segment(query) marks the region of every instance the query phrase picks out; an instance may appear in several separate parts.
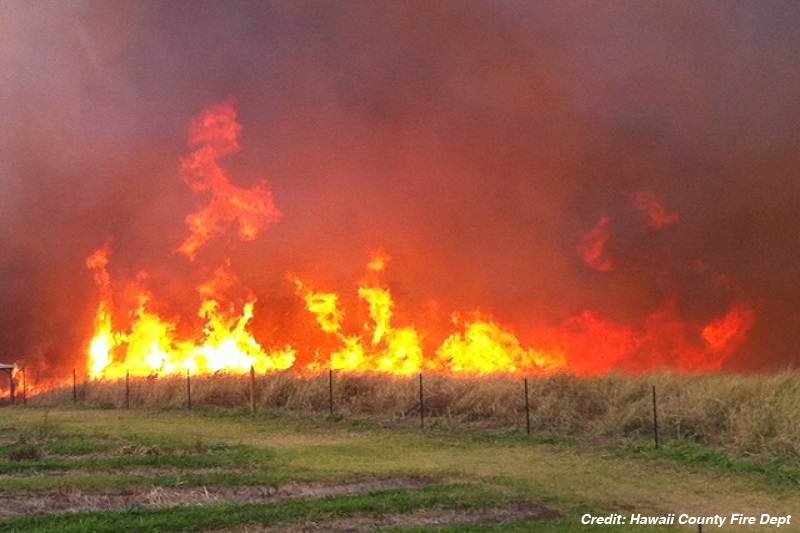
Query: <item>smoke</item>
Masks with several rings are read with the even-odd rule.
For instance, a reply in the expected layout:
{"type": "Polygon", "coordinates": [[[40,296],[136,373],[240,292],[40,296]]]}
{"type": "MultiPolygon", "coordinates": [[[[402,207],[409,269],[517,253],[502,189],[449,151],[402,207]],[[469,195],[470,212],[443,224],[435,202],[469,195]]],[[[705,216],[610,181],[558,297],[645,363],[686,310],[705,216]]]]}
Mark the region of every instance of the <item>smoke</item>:
{"type": "Polygon", "coordinates": [[[770,369],[796,364],[800,325],[798,162],[800,72],[795,68],[800,35],[800,8],[792,1],[743,5],[712,2],[569,3],[413,2],[198,2],[190,3],[73,1],[54,3],[4,2],[0,6],[0,113],[0,359],[20,362],[55,376],[83,361],[99,295],[84,260],[112,237],[111,278],[121,283],[150,271],[154,291],[178,308],[193,309],[185,281],[208,279],[227,254],[242,282],[258,295],[254,327],[258,338],[281,337],[303,305],[285,273],[318,280],[321,287],[353,288],[369,251],[383,246],[393,259],[386,279],[405,312],[480,308],[513,325],[522,337],[535,338],[537,325],[573,324],[582,315],[648,329],[652,316],[678,316],[686,325],[688,342],[701,345],[703,328],[745,305],[753,310],[752,329],[723,367],[734,370],[770,369]],[[186,241],[186,217],[204,205],[181,178],[188,126],[208,106],[234,97],[238,100],[241,151],[224,158],[231,188],[270,191],[283,217],[242,245],[221,237],[206,244],[207,265],[173,252],[186,241]],[[605,220],[600,258],[613,268],[591,268],[580,251],[597,222],[605,220]]]}

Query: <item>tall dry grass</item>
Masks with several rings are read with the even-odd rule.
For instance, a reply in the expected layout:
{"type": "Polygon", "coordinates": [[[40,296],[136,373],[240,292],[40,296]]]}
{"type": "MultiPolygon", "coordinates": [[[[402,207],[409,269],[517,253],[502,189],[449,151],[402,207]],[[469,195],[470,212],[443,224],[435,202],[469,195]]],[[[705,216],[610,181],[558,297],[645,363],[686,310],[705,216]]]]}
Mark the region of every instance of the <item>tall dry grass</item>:
{"type": "MultiPolygon", "coordinates": [[[[529,380],[531,430],[587,439],[618,442],[652,438],[652,386],[656,387],[661,441],[680,440],[697,442],[730,451],[739,456],[777,457],[800,463],[800,372],[786,372],[770,375],[719,375],[695,377],[661,374],[638,377],[612,377],[585,379],[563,375],[529,380]]],[[[501,427],[523,427],[525,423],[523,383],[517,379],[460,379],[425,375],[424,380],[425,413],[427,425],[501,427]]],[[[419,419],[419,379],[401,379],[334,374],[334,411],[344,417],[367,417],[385,422],[417,424],[419,419]]],[[[274,409],[324,416],[329,410],[328,374],[301,378],[288,371],[255,377],[255,403],[258,410],[274,409]]],[[[193,407],[250,408],[250,377],[223,374],[191,378],[193,407]]],[[[131,378],[129,400],[131,407],[187,407],[187,378],[131,378]]],[[[117,381],[91,381],[78,386],[79,403],[92,407],[125,407],[125,380],[117,381]]],[[[72,387],[53,390],[30,400],[29,405],[72,405],[72,387]]]]}

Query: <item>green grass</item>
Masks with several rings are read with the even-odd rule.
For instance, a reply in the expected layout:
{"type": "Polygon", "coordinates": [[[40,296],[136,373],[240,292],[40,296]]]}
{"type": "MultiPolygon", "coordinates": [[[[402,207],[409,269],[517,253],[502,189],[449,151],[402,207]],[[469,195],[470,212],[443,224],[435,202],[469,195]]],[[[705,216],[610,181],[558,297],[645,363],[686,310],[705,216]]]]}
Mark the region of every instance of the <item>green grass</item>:
{"type": "Polygon", "coordinates": [[[159,468],[184,469],[222,467],[256,464],[265,464],[263,455],[259,455],[259,461],[255,461],[256,456],[252,455],[248,449],[242,449],[232,452],[213,454],[185,454],[176,455],[172,454],[154,455],[124,455],[116,457],[112,457],[85,459],[52,459],[12,461],[0,464],[0,474],[12,474],[30,472],[46,472],[79,470],[120,470],[140,468],[159,468]]]}
{"type": "Polygon", "coordinates": [[[633,455],[663,462],[667,461],[693,468],[703,468],[732,473],[753,475],[768,482],[775,488],[790,488],[796,490],[800,485],[800,469],[792,463],[785,463],[775,459],[764,461],[746,461],[735,457],[727,453],[696,443],[682,441],[666,443],[657,449],[650,443],[637,442],[623,451],[623,456],[633,455]]]}
{"type": "MultiPolygon", "coordinates": [[[[434,532],[439,533],[490,533],[501,532],[505,533],[526,532],[535,533],[539,532],[546,533],[569,533],[579,530],[589,530],[595,533],[638,533],[642,532],[642,526],[620,525],[594,525],[588,526],[581,524],[580,520],[572,519],[557,519],[532,522],[526,522],[514,521],[496,524],[464,525],[442,528],[398,528],[385,530],[395,532],[418,533],[434,532]]],[[[658,526],[647,526],[646,531],[655,533],[663,531],[677,531],[676,527],[658,526]]]]}
{"type": "Polygon", "coordinates": [[[332,497],[314,501],[299,501],[236,505],[232,504],[164,509],[132,510],[117,512],[64,514],[60,515],[19,517],[0,523],[0,532],[61,533],[92,531],[96,533],[135,532],[162,532],[201,531],[243,524],[281,525],[309,519],[320,521],[369,513],[380,514],[401,513],[431,507],[465,509],[491,504],[504,503],[504,499],[477,485],[459,484],[434,486],[408,492],[386,491],[346,497],[332,497]]]}
{"type": "MultiPolygon", "coordinates": [[[[440,483],[420,490],[264,504],[236,504],[23,517],[0,522],[0,531],[194,531],[252,523],[284,524],[374,513],[397,513],[415,509],[481,507],[528,500],[561,511],[565,518],[533,523],[457,527],[451,531],[581,531],[580,517],[584,512],[662,514],[669,512],[712,513],[788,514],[800,507],[798,479],[791,463],[749,462],[699,444],[666,443],[656,451],[649,442],[634,443],[626,447],[598,446],[549,434],[529,436],[518,430],[484,431],[438,427],[424,430],[332,419],[282,416],[273,412],[255,415],[219,412],[50,410],[46,445],[56,443],[65,451],[74,445],[74,457],[25,462],[0,461],[0,471],[12,474],[36,469],[42,476],[0,478],[0,490],[60,490],[76,486],[87,491],[149,486],[277,485],[291,481],[333,481],[420,475],[440,483]],[[162,455],[83,457],[80,442],[96,445],[156,447],[162,455]],[[239,472],[193,472],[197,467],[249,467],[239,472]],[[48,471],[82,469],[69,476],[49,476],[48,471]],[[165,472],[136,473],[137,468],[163,468],[165,472]]],[[[6,409],[0,436],[33,435],[42,427],[42,410],[6,409]]],[[[621,526],[592,526],[591,531],[639,531],[621,526]]],[[[673,531],[649,525],[648,531],[673,531]]]]}
{"type": "MultiPolygon", "coordinates": [[[[772,374],[687,376],[668,374],[649,374],[638,377],[616,376],[586,379],[561,374],[529,380],[530,416],[534,432],[569,436],[591,443],[600,442],[620,446],[652,436],[652,386],[656,386],[661,439],[702,443],[745,460],[753,456],[792,463],[800,468],[800,371],[788,371],[772,374]]],[[[501,378],[464,379],[425,375],[427,425],[506,428],[524,428],[525,414],[521,381],[501,378]]],[[[334,397],[336,416],[360,418],[409,427],[417,425],[418,387],[416,380],[334,373],[334,397]]],[[[305,377],[289,372],[275,372],[255,378],[257,410],[277,409],[284,412],[311,413],[320,418],[328,414],[328,376],[305,377]]],[[[248,404],[249,376],[223,374],[193,378],[193,403],[196,409],[218,409],[230,414],[232,410],[245,411],[248,404]]],[[[133,380],[130,399],[136,408],[148,407],[180,411],[186,406],[185,379],[178,377],[133,380]]],[[[82,390],[78,407],[123,406],[124,381],[91,381],[82,390]]],[[[71,387],[52,390],[31,399],[28,405],[51,406],[72,405],[71,387]]]]}

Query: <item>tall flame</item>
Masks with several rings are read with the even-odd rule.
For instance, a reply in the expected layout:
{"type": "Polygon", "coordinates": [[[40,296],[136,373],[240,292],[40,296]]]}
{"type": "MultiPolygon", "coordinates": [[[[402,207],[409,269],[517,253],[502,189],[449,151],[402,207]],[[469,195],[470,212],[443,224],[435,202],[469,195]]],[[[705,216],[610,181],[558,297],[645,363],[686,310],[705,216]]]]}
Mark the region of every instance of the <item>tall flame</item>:
{"type": "Polygon", "coordinates": [[[191,234],[177,250],[191,259],[195,259],[200,249],[213,238],[235,222],[238,223],[238,235],[244,240],[254,240],[263,227],[278,220],[281,214],[273,202],[272,194],[266,184],[262,182],[249,189],[242,189],[232,184],[225,169],[219,165],[218,160],[241,150],[237,139],[242,129],[237,120],[237,111],[231,102],[209,107],[192,125],[188,144],[195,149],[190,155],[182,160],[181,171],[184,180],[195,192],[210,192],[211,198],[210,203],[199,211],[188,216],[186,220],[191,234]]]}

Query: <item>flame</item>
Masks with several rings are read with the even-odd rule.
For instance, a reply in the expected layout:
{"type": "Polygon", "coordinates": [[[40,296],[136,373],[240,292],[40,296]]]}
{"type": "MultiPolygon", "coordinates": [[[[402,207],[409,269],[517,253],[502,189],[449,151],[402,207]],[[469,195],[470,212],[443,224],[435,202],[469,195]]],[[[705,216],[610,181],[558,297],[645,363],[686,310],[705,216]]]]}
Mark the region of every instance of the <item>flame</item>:
{"type": "Polygon", "coordinates": [[[635,207],[645,212],[650,217],[649,225],[651,228],[660,229],[679,220],[679,216],[675,213],[669,213],[662,203],[654,193],[645,191],[641,192],[634,192],[625,194],[633,201],[635,207]]]}
{"type": "MultiPolygon", "coordinates": [[[[446,337],[438,348],[426,359],[422,344],[426,336],[418,326],[408,325],[398,328],[393,324],[395,304],[389,289],[378,285],[375,279],[369,276],[357,292],[360,299],[367,307],[369,321],[361,326],[361,333],[345,334],[341,331],[341,318],[343,314],[338,308],[339,296],[333,293],[321,293],[310,289],[307,283],[294,279],[300,294],[306,302],[307,310],[313,314],[324,331],[335,335],[340,340],[340,348],[332,353],[327,364],[332,369],[363,373],[382,373],[400,376],[408,376],[425,370],[435,372],[475,376],[495,374],[542,374],[564,369],[566,365],[564,354],[559,352],[552,353],[524,348],[518,338],[509,330],[490,320],[476,318],[466,324],[464,333],[454,333],[446,337]]],[[[376,262],[374,256],[367,265],[368,273],[381,272],[389,258],[384,252],[381,258],[381,269],[375,269],[376,262]]],[[[326,367],[325,362],[317,360],[307,369],[313,371],[326,367]]]]}
{"type": "Polygon", "coordinates": [[[110,242],[93,253],[86,261],[87,266],[93,271],[95,283],[99,286],[103,297],[96,313],[95,324],[95,334],[90,343],[88,365],[90,373],[94,375],[100,372],[111,363],[111,350],[115,344],[114,332],[112,327],[110,303],[111,291],[111,279],[107,269],[111,252],[110,242]]]}
{"type": "Polygon", "coordinates": [[[324,331],[330,333],[336,333],[340,331],[343,318],[343,313],[338,306],[338,295],[331,293],[327,293],[317,292],[310,289],[300,279],[293,275],[287,277],[296,284],[298,294],[303,298],[309,311],[315,316],[317,321],[324,331]]]}
{"type": "MultiPolygon", "coordinates": [[[[297,318],[303,323],[304,337],[322,340],[310,349],[275,341],[262,344],[251,329],[258,300],[238,279],[228,258],[209,277],[191,290],[199,303],[194,315],[165,318],[155,294],[149,289],[150,275],[142,273],[122,291],[123,301],[113,292],[110,272],[111,246],[109,242],[86,259],[100,293],[91,339],[86,343],[88,376],[106,378],[193,373],[267,371],[291,369],[304,374],[330,369],[357,373],[408,376],[422,371],[461,376],[540,375],[566,371],[581,375],[598,375],[620,368],[634,373],[662,367],[694,372],[715,372],[745,340],[755,318],[752,309],[741,303],[730,308],[725,315],[700,326],[683,321],[675,302],[669,301],[638,324],[617,324],[594,311],[585,310],[556,325],[529,325],[520,332],[485,313],[453,314],[449,325],[425,312],[416,313],[395,301],[395,293],[383,279],[392,257],[384,250],[373,251],[366,265],[366,273],[352,295],[317,288],[315,282],[290,273],[285,277],[306,309],[297,318]],[[355,303],[345,311],[344,301],[355,303]]],[[[192,125],[189,142],[192,153],[182,161],[181,175],[194,191],[211,193],[210,204],[187,218],[191,236],[177,249],[193,261],[202,247],[235,223],[241,240],[253,240],[265,226],[281,217],[265,184],[244,190],[233,186],[218,160],[240,150],[238,139],[241,129],[232,103],[209,107],[192,125]]],[[[589,266],[604,273],[613,269],[613,263],[607,255],[611,218],[603,215],[577,248],[589,266]]],[[[635,205],[649,214],[653,228],[675,222],[678,216],[667,212],[652,193],[632,193],[635,205]]]]}
{"type": "Polygon", "coordinates": [[[538,374],[547,373],[562,369],[566,366],[566,358],[562,352],[547,352],[523,348],[520,342],[514,334],[493,322],[476,319],[466,324],[464,332],[454,334],[447,338],[437,351],[438,358],[453,372],[473,375],[534,373],[538,374]]]}
{"type": "Polygon", "coordinates": [[[387,265],[391,258],[385,250],[377,250],[372,253],[371,258],[367,266],[368,270],[371,272],[375,272],[377,273],[382,272],[386,269],[387,265]]]}
{"type": "Polygon", "coordinates": [[[706,373],[719,371],[727,358],[741,345],[754,322],[754,312],[744,304],[735,304],[724,317],[712,321],[703,327],[700,341],[696,339],[691,327],[680,317],[675,301],[668,301],[638,325],[618,324],[592,311],[585,311],[565,321],[560,327],[552,328],[545,334],[544,344],[563,351],[567,356],[569,370],[576,374],[589,376],[605,374],[613,370],[623,370],[633,373],[640,373],[655,369],[670,369],[690,373],[706,373]]]}
{"type": "Polygon", "coordinates": [[[610,231],[608,227],[611,221],[610,217],[603,215],[598,221],[594,228],[585,235],[578,247],[578,251],[589,266],[594,269],[601,272],[609,272],[613,270],[613,262],[606,254],[606,246],[611,237],[610,231]]]}
{"type": "MultiPolygon", "coordinates": [[[[259,371],[264,371],[290,368],[294,362],[296,355],[293,347],[287,346],[266,351],[247,328],[254,314],[255,298],[251,296],[243,302],[240,308],[230,301],[223,305],[222,292],[238,282],[227,263],[215,271],[213,278],[199,285],[196,292],[203,297],[197,314],[205,324],[195,338],[181,338],[177,333],[177,323],[166,320],[148,308],[154,296],[141,284],[148,278],[141,275],[130,291],[135,294],[136,306],[131,314],[132,320],[128,330],[115,330],[110,311],[112,304],[110,299],[101,301],[95,321],[95,333],[89,345],[88,371],[91,378],[122,378],[128,373],[133,376],[166,375],[187,372],[196,373],[211,373],[221,371],[246,372],[252,367],[259,371]]],[[[111,280],[105,272],[95,280],[111,280]]]]}
{"type": "Polygon", "coordinates": [[[242,129],[237,120],[237,111],[231,102],[210,106],[192,125],[188,145],[196,148],[190,155],[182,160],[181,171],[184,180],[195,192],[211,192],[211,202],[199,211],[188,216],[186,220],[191,234],[177,250],[193,260],[197,257],[198,251],[215,236],[223,232],[236,221],[239,237],[244,240],[254,240],[263,227],[278,220],[282,214],[273,203],[272,194],[264,181],[249,189],[243,189],[232,185],[224,168],[219,165],[218,160],[239,151],[238,137],[242,129]]]}
{"type": "Polygon", "coordinates": [[[746,306],[740,304],[735,306],[723,317],[710,323],[703,330],[701,335],[711,349],[718,352],[733,352],[745,339],[749,330],[752,326],[754,322],[754,314],[752,310],[746,306]]]}
{"type": "MultiPolygon", "coordinates": [[[[325,333],[333,334],[340,341],[340,348],[331,354],[328,363],[318,359],[308,366],[307,371],[318,371],[326,366],[332,369],[353,372],[377,372],[405,376],[420,372],[422,368],[423,356],[420,333],[412,327],[394,328],[391,323],[394,303],[388,289],[375,286],[363,286],[358,289],[358,295],[368,306],[369,323],[363,325],[362,331],[368,338],[355,334],[347,335],[341,332],[344,313],[338,308],[339,296],[334,293],[317,292],[309,288],[308,284],[291,275],[297,287],[299,295],[304,299],[308,311],[314,315],[318,324],[325,333]]],[[[381,269],[376,269],[375,257],[370,261],[367,267],[370,272],[381,271],[389,257],[385,254],[381,261],[381,269]]]]}

